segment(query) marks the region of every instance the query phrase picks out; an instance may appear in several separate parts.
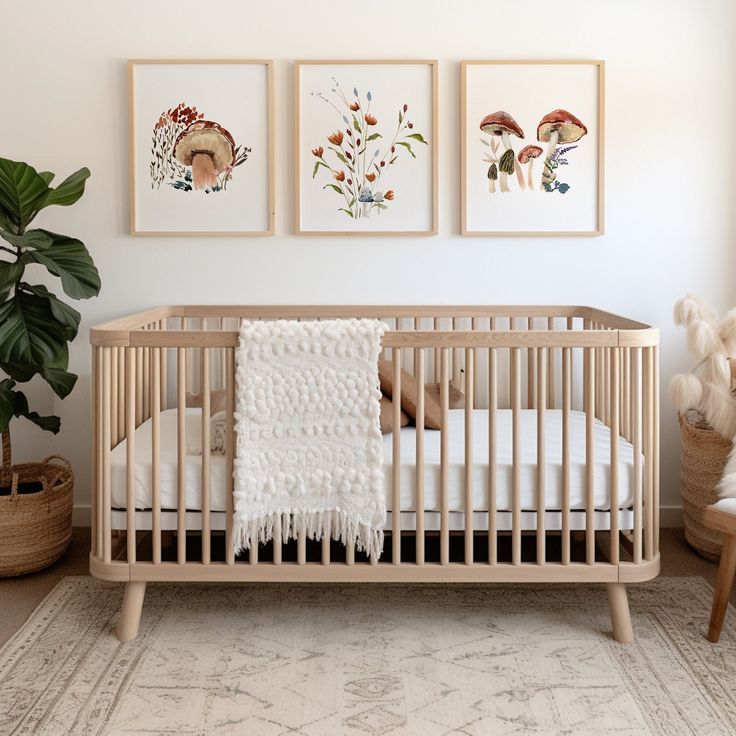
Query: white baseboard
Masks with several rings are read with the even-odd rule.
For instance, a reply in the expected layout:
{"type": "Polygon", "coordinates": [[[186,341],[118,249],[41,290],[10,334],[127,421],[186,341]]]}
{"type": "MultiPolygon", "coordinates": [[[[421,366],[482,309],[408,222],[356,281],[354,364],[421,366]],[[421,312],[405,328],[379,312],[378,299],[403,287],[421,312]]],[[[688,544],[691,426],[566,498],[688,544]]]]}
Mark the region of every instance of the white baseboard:
{"type": "MultiPolygon", "coordinates": [[[[660,506],[660,525],[664,528],[681,528],[683,525],[683,515],[682,506],[660,506]]],[[[87,527],[91,526],[91,508],[89,504],[80,504],[74,506],[73,513],[73,526],[78,527],[87,527]]]]}

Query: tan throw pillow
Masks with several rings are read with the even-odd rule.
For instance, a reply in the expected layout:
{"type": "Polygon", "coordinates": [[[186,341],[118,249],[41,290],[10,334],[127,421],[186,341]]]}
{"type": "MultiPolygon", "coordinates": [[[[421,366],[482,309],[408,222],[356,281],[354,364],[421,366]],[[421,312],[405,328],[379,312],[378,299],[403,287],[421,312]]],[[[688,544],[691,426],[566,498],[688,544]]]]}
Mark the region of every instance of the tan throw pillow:
{"type": "MultiPolygon", "coordinates": [[[[416,420],[416,412],[418,392],[417,382],[412,375],[402,369],[400,393],[401,408],[414,420],[416,420]]],[[[440,405],[430,393],[425,390],[424,427],[431,429],[441,429],[441,412],[440,405]]],[[[393,365],[392,361],[380,359],[378,368],[381,390],[387,396],[393,399],[393,365]]]]}
{"type": "MultiPolygon", "coordinates": [[[[226,393],[225,389],[215,389],[210,391],[210,417],[220,412],[226,411],[227,403],[226,393]]],[[[201,394],[188,392],[186,398],[186,405],[189,407],[202,407],[202,398],[201,394]]]]}
{"type": "MultiPolygon", "coordinates": [[[[465,406],[465,394],[451,384],[449,386],[449,409],[463,409],[465,406]]],[[[432,384],[426,384],[426,391],[433,397],[437,404],[441,406],[440,391],[440,383],[434,383],[432,384]]]]}
{"type": "MultiPolygon", "coordinates": [[[[391,399],[381,395],[380,404],[380,425],[382,434],[392,433],[393,429],[393,403],[391,399]]],[[[403,427],[407,426],[409,422],[409,416],[402,410],[400,414],[400,426],[403,427]]]]}

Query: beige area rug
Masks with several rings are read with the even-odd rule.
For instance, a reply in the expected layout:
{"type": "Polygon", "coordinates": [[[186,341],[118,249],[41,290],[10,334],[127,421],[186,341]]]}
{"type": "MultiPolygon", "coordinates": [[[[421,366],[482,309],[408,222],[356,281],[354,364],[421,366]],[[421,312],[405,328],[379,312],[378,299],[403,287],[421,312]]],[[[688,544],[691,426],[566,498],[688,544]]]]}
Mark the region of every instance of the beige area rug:
{"type": "Polygon", "coordinates": [[[632,646],[612,642],[604,587],[435,587],[219,586],[149,585],[139,639],[123,645],[113,637],[123,587],[80,577],[64,579],[0,653],[0,734],[123,734],[210,734],[327,736],[333,734],[618,734],[736,734],[736,614],[730,610],[720,645],[711,645],[704,639],[712,592],[701,578],[666,578],[629,588],[637,639],[632,646]]]}

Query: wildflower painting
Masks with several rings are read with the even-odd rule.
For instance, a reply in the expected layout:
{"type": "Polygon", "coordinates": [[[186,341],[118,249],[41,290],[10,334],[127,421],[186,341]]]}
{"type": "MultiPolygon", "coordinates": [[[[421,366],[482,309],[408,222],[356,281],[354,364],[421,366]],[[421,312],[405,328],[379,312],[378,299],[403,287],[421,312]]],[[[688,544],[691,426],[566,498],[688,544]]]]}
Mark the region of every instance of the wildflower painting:
{"type": "Polygon", "coordinates": [[[436,113],[434,62],[297,62],[298,108],[297,178],[299,206],[297,232],[356,234],[397,233],[434,233],[436,226],[436,143],[434,136],[436,113]]]}
{"type": "Polygon", "coordinates": [[[272,66],[270,62],[220,61],[129,62],[131,93],[131,172],[133,195],[131,206],[131,229],[134,234],[270,234],[273,230],[273,140],[271,112],[272,84],[272,66]]]}
{"type": "Polygon", "coordinates": [[[603,226],[603,144],[601,123],[603,99],[603,62],[464,62],[462,66],[463,106],[461,113],[463,180],[462,234],[498,235],[513,234],[601,234],[603,226]]]}

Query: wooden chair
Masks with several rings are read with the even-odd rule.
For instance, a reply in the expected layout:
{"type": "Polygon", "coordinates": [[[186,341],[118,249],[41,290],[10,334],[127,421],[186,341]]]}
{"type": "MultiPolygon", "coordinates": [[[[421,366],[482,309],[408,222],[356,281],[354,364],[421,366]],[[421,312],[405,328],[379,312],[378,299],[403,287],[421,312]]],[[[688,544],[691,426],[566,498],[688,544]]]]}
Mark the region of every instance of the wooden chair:
{"type": "Polygon", "coordinates": [[[705,510],[703,520],[707,526],[723,533],[724,537],[724,542],[717,579],[709,628],[707,636],[708,640],[715,643],[719,641],[721,630],[736,572],[736,498],[728,498],[710,506],[705,510]]]}

